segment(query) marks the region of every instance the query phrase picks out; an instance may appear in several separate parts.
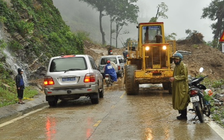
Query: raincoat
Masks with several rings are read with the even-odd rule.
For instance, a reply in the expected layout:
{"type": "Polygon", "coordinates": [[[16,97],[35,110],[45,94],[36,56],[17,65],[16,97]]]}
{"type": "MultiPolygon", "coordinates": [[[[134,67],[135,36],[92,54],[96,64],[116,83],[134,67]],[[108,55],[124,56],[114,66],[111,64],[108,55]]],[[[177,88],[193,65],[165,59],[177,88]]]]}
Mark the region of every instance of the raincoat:
{"type": "Polygon", "coordinates": [[[110,75],[112,80],[115,81],[117,81],[117,75],[115,70],[111,64],[107,64],[105,67],[104,74],[109,74],[110,75]]]}
{"type": "Polygon", "coordinates": [[[16,85],[17,89],[19,86],[22,91],[25,87],[24,84],[24,82],[23,77],[21,73],[21,69],[19,67],[17,71],[18,71],[18,73],[15,78],[16,85]]]}
{"type": "Polygon", "coordinates": [[[173,109],[178,110],[182,110],[186,109],[190,100],[188,92],[189,91],[188,82],[188,69],[186,65],[181,61],[180,64],[175,66],[174,71],[174,79],[175,79],[172,86],[172,95],[173,109]]]}
{"type": "Polygon", "coordinates": [[[22,70],[19,68],[18,69],[18,73],[15,78],[16,85],[17,89],[18,99],[21,99],[19,100],[23,99],[23,94],[25,93],[23,93],[25,88],[24,83],[23,77],[21,73],[22,70]]]}

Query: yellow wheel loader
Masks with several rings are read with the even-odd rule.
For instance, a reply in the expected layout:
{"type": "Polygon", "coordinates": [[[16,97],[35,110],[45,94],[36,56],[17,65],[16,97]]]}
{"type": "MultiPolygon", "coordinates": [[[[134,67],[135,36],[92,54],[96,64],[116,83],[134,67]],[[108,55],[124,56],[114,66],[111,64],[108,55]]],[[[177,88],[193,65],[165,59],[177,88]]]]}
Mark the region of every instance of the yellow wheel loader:
{"type": "Polygon", "coordinates": [[[128,57],[127,65],[125,67],[125,87],[127,95],[133,95],[139,93],[139,84],[157,84],[162,83],[164,89],[169,91],[170,95],[172,92],[171,84],[168,79],[173,76],[173,70],[171,67],[172,59],[172,55],[176,50],[176,41],[165,41],[164,24],[163,22],[149,22],[147,23],[141,23],[137,26],[138,30],[138,45],[137,49],[135,53],[135,57],[128,57]]]}

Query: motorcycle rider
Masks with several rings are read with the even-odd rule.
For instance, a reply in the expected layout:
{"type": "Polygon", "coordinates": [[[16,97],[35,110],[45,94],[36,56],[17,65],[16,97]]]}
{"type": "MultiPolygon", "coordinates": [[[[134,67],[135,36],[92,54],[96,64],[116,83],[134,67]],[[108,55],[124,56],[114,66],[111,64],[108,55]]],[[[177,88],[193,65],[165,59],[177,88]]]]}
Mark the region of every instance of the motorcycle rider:
{"type": "Polygon", "coordinates": [[[126,48],[123,52],[124,62],[126,62],[128,54],[128,49],[126,48]]]}
{"type": "Polygon", "coordinates": [[[117,76],[116,71],[110,63],[110,60],[107,60],[107,64],[104,69],[104,74],[109,74],[111,78],[113,81],[117,81],[117,76]]]}
{"type": "Polygon", "coordinates": [[[111,45],[108,49],[108,55],[112,55],[113,54],[112,49],[112,48],[111,45]]]}
{"type": "Polygon", "coordinates": [[[188,69],[186,65],[182,62],[183,58],[182,54],[180,53],[175,52],[173,55],[174,62],[175,64],[173,77],[172,77],[169,79],[172,84],[172,97],[173,109],[178,110],[178,111],[181,115],[176,117],[179,120],[187,120],[187,107],[190,100],[188,92],[189,89],[188,84],[188,69]]]}

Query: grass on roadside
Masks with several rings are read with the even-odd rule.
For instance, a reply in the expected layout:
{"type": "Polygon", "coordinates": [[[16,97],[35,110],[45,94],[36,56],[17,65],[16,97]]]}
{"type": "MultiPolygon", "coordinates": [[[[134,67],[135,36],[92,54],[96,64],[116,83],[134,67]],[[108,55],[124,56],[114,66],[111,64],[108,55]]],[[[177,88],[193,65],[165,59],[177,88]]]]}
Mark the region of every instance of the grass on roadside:
{"type": "MultiPolygon", "coordinates": [[[[16,89],[14,90],[12,91],[14,92],[6,90],[0,87],[0,107],[1,107],[17,103],[18,101],[16,89]]],[[[38,94],[38,91],[31,87],[26,87],[24,91],[24,96],[23,100],[32,100],[32,96],[33,97],[38,94]]]]}
{"type": "Polygon", "coordinates": [[[220,107],[213,107],[211,111],[212,111],[212,119],[224,128],[224,122],[223,124],[224,114],[224,107],[222,106],[218,106],[220,107]]]}

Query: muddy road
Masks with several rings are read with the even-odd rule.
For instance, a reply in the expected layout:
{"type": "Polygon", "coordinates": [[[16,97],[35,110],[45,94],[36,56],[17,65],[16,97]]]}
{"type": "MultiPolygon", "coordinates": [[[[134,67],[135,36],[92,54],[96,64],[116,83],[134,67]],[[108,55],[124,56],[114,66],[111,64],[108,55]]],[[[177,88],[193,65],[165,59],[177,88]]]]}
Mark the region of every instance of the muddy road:
{"type": "Polygon", "coordinates": [[[140,94],[135,96],[126,96],[122,81],[119,81],[111,87],[105,87],[105,94],[103,99],[100,99],[100,103],[96,105],[91,104],[90,100],[84,97],[74,101],[66,102],[60,102],[56,108],[49,108],[48,106],[39,111],[12,122],[0,128],[0,139],[3,140],[79,140],[222,140],[215,130],[211,128],[208,124],[211,120],[207,117],[205,123],[201,124],[198,120],[191,120],[195,117],[193,112],[188,112],[188,121],[180,121],[176,119],[178,112],[172,109],[171,95],[167,92],[157,85],[141,85],[140,94]]]}

